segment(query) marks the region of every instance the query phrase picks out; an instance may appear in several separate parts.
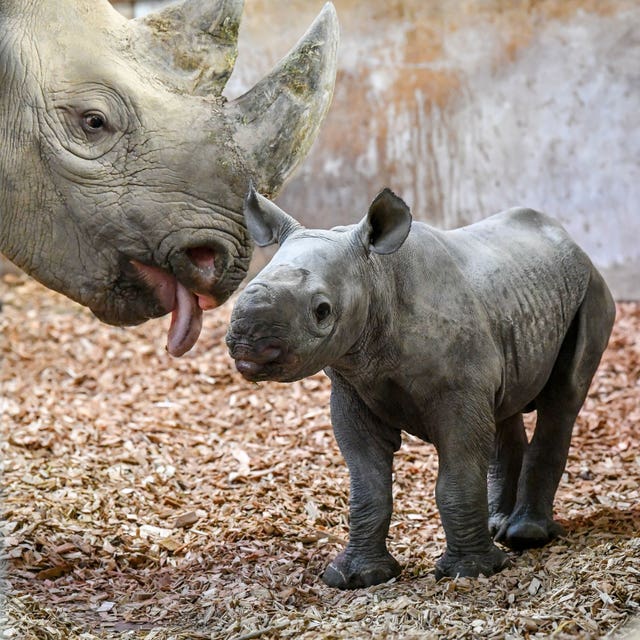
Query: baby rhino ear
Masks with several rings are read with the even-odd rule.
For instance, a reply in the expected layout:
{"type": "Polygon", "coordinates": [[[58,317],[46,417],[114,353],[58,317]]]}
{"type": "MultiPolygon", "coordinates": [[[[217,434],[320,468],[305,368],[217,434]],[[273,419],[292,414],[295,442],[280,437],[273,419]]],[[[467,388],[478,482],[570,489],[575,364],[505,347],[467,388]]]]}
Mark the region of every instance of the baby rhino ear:
{"type": "Polygon", "coordinates": [[[356,230],[366,249],[379,254],[392,254],[400,248],[408,236],[411,226],[412,218],[409,207],[403,200],[386,187],[374,198],[366,215],[358,224],[356,230]]]}
{"type": "Polygon", "coordinates": [[[282,244],[288,235],[297,229],[302,228],[300,224],[271,201],[258,193],[251,181],[244,203],[244,214],[248,230],[255,243],[261,247],[267,246],[275,243],[282,244]]]}

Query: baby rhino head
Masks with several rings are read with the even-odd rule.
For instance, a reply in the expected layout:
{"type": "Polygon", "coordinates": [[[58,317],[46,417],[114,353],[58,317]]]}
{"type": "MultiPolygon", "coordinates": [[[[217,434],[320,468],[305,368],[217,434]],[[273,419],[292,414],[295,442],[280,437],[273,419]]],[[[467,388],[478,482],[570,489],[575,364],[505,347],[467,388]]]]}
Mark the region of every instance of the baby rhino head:
{"type": "Polygon", "coordinates": [[[271,261],[240,295],[233,311],[226,341],[239,373],[249,380],[291,381],[311,375],[336,362],[356,345],[370,318],[373,288],[382,285],[377,279],[385,277],[384,270],[372,268],[371,254],[391,254],[401,247],[409,232],[412,220],[408,206],[387,188],[373,200],[366,215],[358,224],[326,230],[306,229],[272,202],[257,193],[251,185],[245,201],[244,212],[250,234],[260,247],[276,243],[281,245],[271,261]]]}

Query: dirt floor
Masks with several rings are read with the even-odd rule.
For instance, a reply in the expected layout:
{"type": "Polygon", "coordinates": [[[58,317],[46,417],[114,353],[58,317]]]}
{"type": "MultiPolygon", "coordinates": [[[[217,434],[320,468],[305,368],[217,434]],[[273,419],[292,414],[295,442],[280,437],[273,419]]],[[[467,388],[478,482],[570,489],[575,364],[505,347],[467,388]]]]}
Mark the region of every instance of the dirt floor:
{"type": "Polygon", "coordinates": [[[405,568],[397,581],[364,590],[340,592],[326,588],[318,578],[327,562],[340,550],[347,535],[348,475],[331,433],[328,408],[329,384],[322,374],[294,384],[249,384],[235,372],[223,343],[230,307],[206,314],[203,336],[193,352],[173,360],[164,351],[167,318],[128,330],[103,326],[85,310],[19,275],[6,275],[0,282],[0,353],[1,455],[4,462],[4,579],[0,638],[45,639],[143,638],[156,640],[280,638],[601,638],[614,631],[617,637],[636,637],[628,623],[640,610],[640,433],[640,305],[620,304],[615,332],[575,429],[568,465],[556,499],[556,513],[569,535],[541,549],[512,555],[514,566],[491,578],[434,580],[434,563],[445,547],[434,499],[436,459],[433,447],[406,437],[395,466],[395,508],[389,548],[405,568]]]}

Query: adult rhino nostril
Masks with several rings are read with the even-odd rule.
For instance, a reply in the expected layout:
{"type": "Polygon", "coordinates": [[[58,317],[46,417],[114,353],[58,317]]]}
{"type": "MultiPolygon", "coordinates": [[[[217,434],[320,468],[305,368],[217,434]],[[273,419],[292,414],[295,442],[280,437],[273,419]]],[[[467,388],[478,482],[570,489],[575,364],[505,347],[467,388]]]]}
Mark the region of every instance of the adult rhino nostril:
{"type": "Polygon", "coordinates": [[[190,261],[201,271],[208,272],[213,275],[215,272],[215,259],[216,255],[215,251],[208,247],[204,246],[197,247],[193,247],[186,250],[186,253],[190,261]]]}

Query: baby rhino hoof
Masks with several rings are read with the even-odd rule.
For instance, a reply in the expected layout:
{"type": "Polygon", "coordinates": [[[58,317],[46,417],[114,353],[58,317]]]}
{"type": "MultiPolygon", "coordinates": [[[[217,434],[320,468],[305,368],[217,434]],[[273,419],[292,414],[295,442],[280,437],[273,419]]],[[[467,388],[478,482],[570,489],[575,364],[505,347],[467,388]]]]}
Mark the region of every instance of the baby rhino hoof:
{"type": "Polygon", "coordinates": [[[345,551],[340,554],[329,564],[324,573],[322,579],[328,586],[340,589],[351,589],[362,588],[385,582],[399,575],[401,571],[400,565],[388,552],[384,555],[376,558],[364,558],[352,555],[345,551]]]}
{"type": "Polygon", "coordinates": [[[473,555],[455,556],[446,551],[436,564],[436,581],[446,576],[454,578],[458,576],[463,577],[476,577],[480,575],[489,576],[500,571],[510,563],[507,554],[494,546],[487,554],[479,555],[473,555]]]}
{"type": "Polygon", "coordinates": [[[532,520],[521,518],[523,519],[511,519],[507,521],[495,536],[495,540],[504,544],[510,548],[516,550],[521,550],[543,546],[555,538],[565,534],[564,528],[558,523],[552,520],[532,520]]]}

